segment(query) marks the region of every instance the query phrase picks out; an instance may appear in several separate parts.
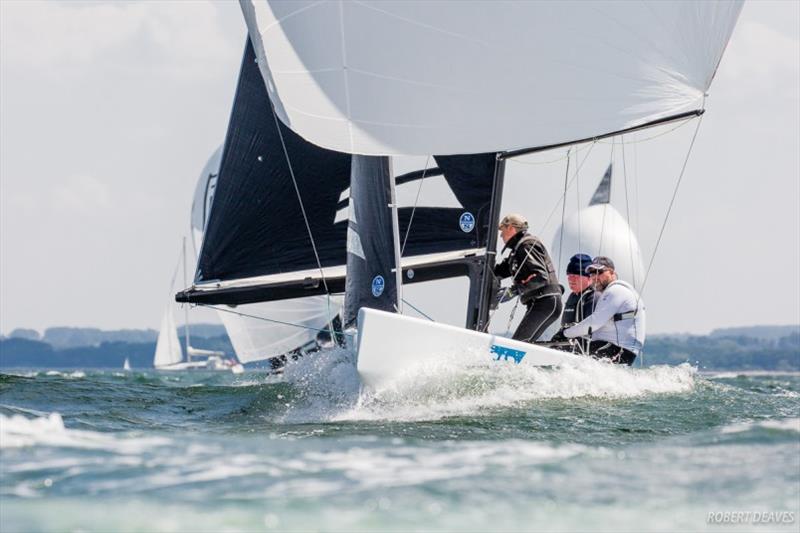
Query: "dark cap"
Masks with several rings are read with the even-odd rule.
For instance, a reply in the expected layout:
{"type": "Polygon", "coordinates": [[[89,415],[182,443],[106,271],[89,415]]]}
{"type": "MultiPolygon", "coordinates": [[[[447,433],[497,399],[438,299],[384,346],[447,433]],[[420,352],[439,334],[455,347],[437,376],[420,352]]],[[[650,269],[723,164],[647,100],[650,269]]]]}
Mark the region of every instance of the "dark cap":
{"type": "Polygon", "coordinates": [[[615,266],[613,262],[610,258],[603,256],[598,256],[593,259],[591,264],[586,267],[586,273],[593,271],[615,270],[615,266]]]}
{"type": "Polygon", "coordinates": [[[568,265],[566,271],[567,274],[586,276],[586,269],[592,262],[591,256],[584,254],[576,254],[571,257],[568,265]]]}

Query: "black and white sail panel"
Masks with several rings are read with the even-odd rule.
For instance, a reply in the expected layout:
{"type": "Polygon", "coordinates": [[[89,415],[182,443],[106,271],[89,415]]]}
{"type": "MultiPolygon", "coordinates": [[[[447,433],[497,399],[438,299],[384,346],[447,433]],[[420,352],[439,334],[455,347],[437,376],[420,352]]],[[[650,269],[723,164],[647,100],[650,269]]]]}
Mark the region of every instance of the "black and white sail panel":
{"type": "MultiPolygon", "coordinates": [[[[316,147],[276,120],[248,39],[228,131],[215,184],[213,208],[203,224],[206,228],[193,287],[177,295],[182,302],[241,304],[344,291],[352,155],[316,147]],[[320,274],[315,248],[325,277],[320,274]],[[306,219],[311,230],[311,237],[305,223],[306,219]]],[[[473,155],[412,158],[393,157],[390,166],[402,198],[398,211],[400,243],[404,265],[412,269],[406,283],[466,274],[464,259],[483,253],[490,228],[488,212],[496,154],[473,155]]]]}
{"type": "Polygon", "coordinates": [[[322,266],[343,265],[345,261],[346,228],[344,224],[335,224],[336,205],[342,191],[349,186],[351,155],[323,149],[307,142],[274,118],[267,93],[256,63],[252,46],[248,39],[225,145],[214,201],[214,208],[208,221],[196,275],[196,283],[212,280],[228,280],[315,269],[318,265],[314,250],[315,246],[322,266]],[[313,245],[303,218],[308,222],[314,240],[313,245]],[[302,208],[295,186],[295,182],[303,203],[302,208]],[[284,143],[289,163],[284,152],[284,143]]]}

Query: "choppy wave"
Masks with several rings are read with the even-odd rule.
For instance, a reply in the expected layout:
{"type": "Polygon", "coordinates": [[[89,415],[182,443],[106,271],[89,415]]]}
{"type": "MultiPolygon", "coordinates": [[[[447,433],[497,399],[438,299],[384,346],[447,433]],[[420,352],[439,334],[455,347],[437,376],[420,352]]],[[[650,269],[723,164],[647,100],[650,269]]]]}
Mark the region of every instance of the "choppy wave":
{"type": "Polygon", "coordinates": [[[0,449],[6,449],[38,446],[68,448],[76,448],[113,451],[117,453],[136,454],[151,446],[168,444],[170,440],[159,437],[151,437],[135,439],[119,439],[116,434],[65,428],[61,414],[54,412],[45,416],[35,417],[28,417],[21,415],[8,416],[0,414],[0,449]]]}
{"type": "Polygon", "coordinates": [[[727,425],[721,428],[720,432],[724,434],[731,434],[742,433],[760,429],[780,432],[793,433],[800,433],[800,418],[786,418],[784,419],[777,419],[754,421],[745,421],[727,425]]]}

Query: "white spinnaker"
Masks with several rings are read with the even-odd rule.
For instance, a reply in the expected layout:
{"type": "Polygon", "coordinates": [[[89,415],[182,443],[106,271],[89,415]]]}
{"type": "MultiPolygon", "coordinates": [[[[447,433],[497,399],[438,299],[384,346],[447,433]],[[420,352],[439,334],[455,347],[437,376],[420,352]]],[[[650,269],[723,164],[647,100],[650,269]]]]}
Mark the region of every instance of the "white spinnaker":
{"type": "Polygon", "coordinates": [[[619,2],[598,0],[565,2],[433,1],[307,1],[239,0],[271,100],[280,119],[304,138],[325,148],[358,154],[452,154],[500,151],[569,142],[613,132],[703,108],[703,102],[743,4],[732,0],[619,2]]]}
{"type": "Polygon", "coordinates": [[[566,288],[566,268],[571,256],[577,253],[585,253],[592,257],[605,256],[613,260],[619,278],[633,284],[637,289],[641,287],[645,275],[638,239],[621,214],[610,204],[595,204],[582,209],[566,219],[563,226],[563,241],[561,234],[562,227],[556,230],[550,249],[559,271],[558,276],[566,288]]]}
{"type": "MultiPolygon", "coordinates": [[[[241,305],[227,312],[218,312],[238,359],[242,363],[255,362],[284,354],[315,340],[320,329],[329,329],[329,320],[340,312],[342,303],[340,297],[331,297],[329,309],[327,296],[315,296],[297,299],[241,305]]],[[[195,253],[199,253],[205,229],[213,207],[213,197],[221,165],[222,149],[221,145],[211,156],[199,177],[192,206],[191,221],[195,253]]]]}
{"type": "Polygon", "coordinates": [[[157,368],[168,366],[181,362],[183,358],[181,349],[177,333],[176,325],[173,313],[173,303],[169,302],[166,307],[163,315],[154,358],[154,366],[157,368]]]}

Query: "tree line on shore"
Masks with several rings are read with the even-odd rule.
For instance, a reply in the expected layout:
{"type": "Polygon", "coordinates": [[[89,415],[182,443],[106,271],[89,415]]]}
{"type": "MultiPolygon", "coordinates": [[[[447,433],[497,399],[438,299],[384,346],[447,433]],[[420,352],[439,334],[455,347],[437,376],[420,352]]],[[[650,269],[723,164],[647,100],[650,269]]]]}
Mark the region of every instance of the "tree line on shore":
{"type": "MultiPolygon", "coordinates": [[[[703,370],[763,370],[800,371],[800,328],[790,327],[780,333],[789,333],[781,335],[758,336],[744,335],[734,329],[729,337],[713,331],[711,335],[656,335],[648,338],[642,360],[644,365],[668,364],[673,365],[687,362],[703,370]]],[[[121,368],[126,358],[134,368],[152,368],[156,340],[142,342],[108,341],[86,346],[57,347],[41,340],[19,337],[0,339],[0,368],[121,368]]],[[[231,357],[235,354],[227,334],[207,337],[195,335],[194,329],[191,333],[192,345],[197,348],[222,351],[231,357]]]]}

